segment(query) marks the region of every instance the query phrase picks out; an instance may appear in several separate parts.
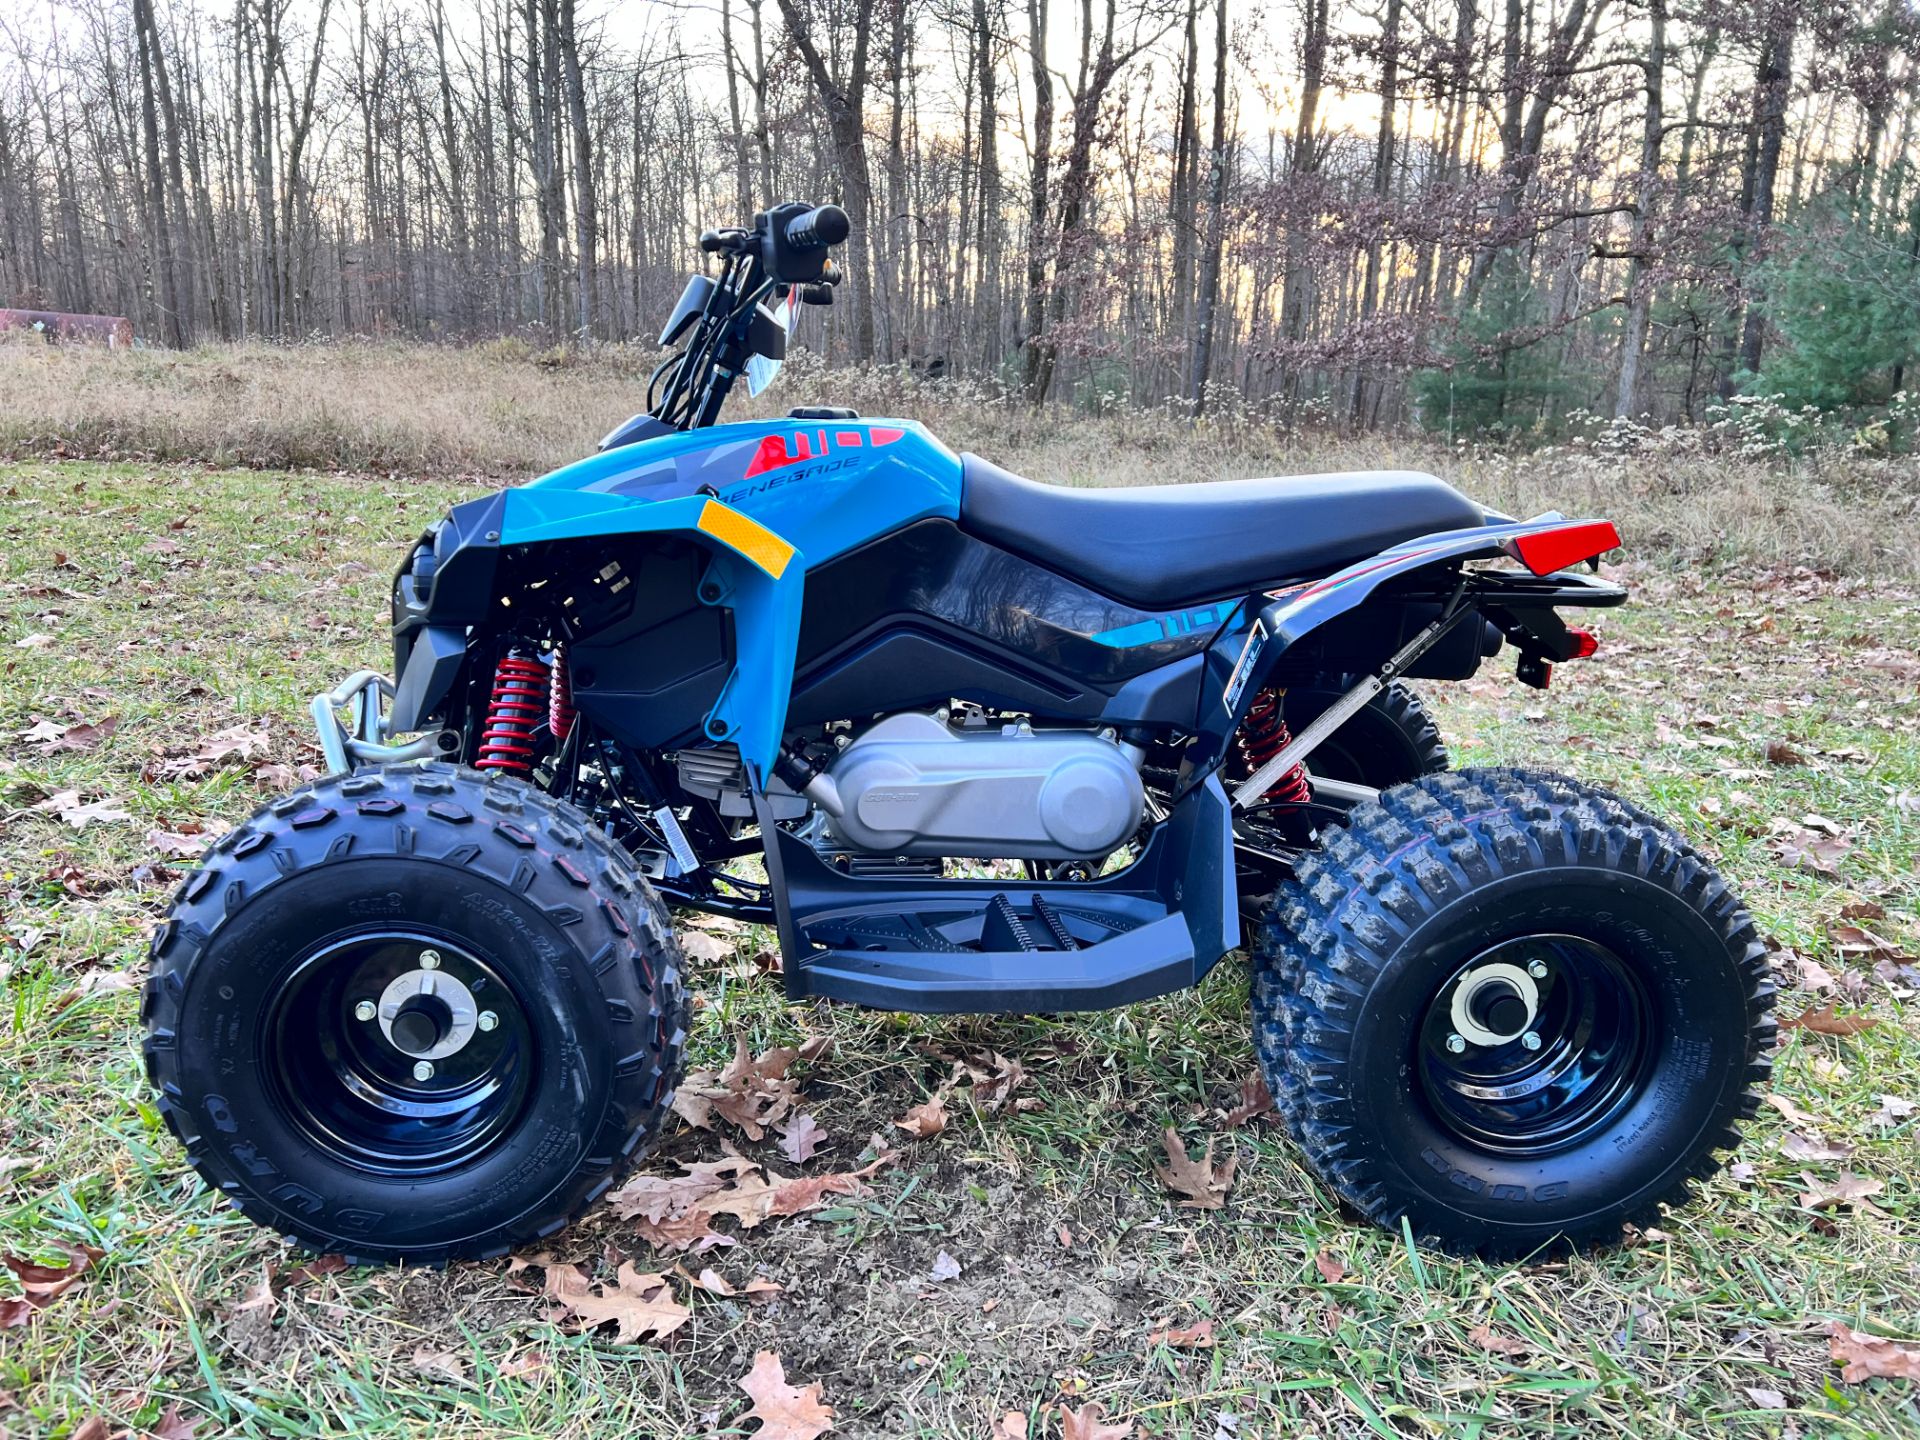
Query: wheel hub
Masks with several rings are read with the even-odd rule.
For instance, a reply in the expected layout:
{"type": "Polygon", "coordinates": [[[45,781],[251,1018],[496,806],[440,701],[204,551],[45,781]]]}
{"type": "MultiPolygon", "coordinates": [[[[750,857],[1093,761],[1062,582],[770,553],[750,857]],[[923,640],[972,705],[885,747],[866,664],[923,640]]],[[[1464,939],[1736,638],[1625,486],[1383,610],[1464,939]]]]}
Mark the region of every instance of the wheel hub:
{"type": "Polygon", "coordinates": [[[479,1031],[480,1006],[461,979],[438,968],[437,958],[435,968],[418,967],[393,978],[380,996],[375,1009],[381,1031],[389,1044],[416,1058],[436,1062],[460,1053],[479,1031]]]}
{"type": "Polygon", "coordinates": [[[1620,956],[1595,942],[1568,935],[1528,935],[1502,941],[1461,965],[1435,990],[1418,1036],[1416,1071],[1421,1091],[1438,1121],[1457,1137],[1485,1151],[1503,1154],[1538,1154],[1575,1145],[1597,1133],[1641,1094],[1656,1050],[1653,1011],[1645,986],[1620,956]]]}
{"type": "Polygon", "coordinates": [[[1470,1044],[1484,1047],[1499,1046],[1521,1038],[1532,1027],[1539,1005],[1539,988],[1533,976],[1525,969],[1511,963],[1497,961],[1470,967],[1453,988],[1449,1011],[1455,1032],[1470,1044]]]}
{"type": "Polygon", "coordinates": [[[493,1146],[517,1121],[531,1093],[537,1058],[527,1011],[488,959],[442,936],[389,932],[351,936],[323,944],[289,975],[268,1015],[264,1050],[276,1100],[317,1146],[358,1167],[389,1174],[424,1174],[470,1161],[493,1146]]]}

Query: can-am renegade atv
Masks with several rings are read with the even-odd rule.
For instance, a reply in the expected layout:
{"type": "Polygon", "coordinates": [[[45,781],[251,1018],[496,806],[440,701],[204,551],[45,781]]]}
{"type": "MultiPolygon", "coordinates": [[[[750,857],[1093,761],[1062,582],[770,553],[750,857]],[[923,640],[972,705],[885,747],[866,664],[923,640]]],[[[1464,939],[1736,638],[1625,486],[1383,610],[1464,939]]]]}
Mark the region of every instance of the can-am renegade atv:
{"type": "Polygon", "coordinates": [[[648,408],[578,464],[453,509],[415,544],[392,589],[394,678],[357,673],[313,707],[333,774],[269,805],[212,847],[153,940],[144,1054],[166,1116],[200,1173],[257,1222],[363,1262],[496,1255],[560,1228],[614,1185],[659,1131],[680,1067],[688,1010],[670,910],[686,906],[778,928],[787,994],[923,1012],[1060,1012],[1122,1005],[1196,984],[1237,947],[1251,956],[1253,1044],[1279,1110],[1316,1173],[1360,1214],[1448,1247],[1504,1256],[1609,1240],[1683,1198],[1752,1111],[1774,1032],[1766,955],[1742,903],[1696,850],[1633,803],[1576,780],[1516,768],[1454,771],[1408,680],[1462,680],[1507,646],[1529,686],[1596,647],[1563,613],[1621,604],[1625,591],[1583,567],[1619,544],[1606,520],[1506,519],[1424,473],[1360,473],[1102,489],[1043,485],[946,448],[917,423],[813,407],[767,422],[714,424],[740,376],[757,390],[784,353],[794,304],[830,302],[844,213],[789,204],[701,239],[718,272],[693,275],[666,326],[648,408]]]}

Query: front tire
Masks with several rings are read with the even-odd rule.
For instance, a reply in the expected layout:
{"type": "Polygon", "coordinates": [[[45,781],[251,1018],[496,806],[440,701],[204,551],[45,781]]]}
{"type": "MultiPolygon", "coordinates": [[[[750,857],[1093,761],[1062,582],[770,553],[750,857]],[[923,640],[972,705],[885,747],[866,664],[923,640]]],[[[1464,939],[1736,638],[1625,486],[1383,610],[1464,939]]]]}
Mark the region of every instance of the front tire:
{"type": "Polygon", "coordinates": [[[356,1262],[437,1263],[499,1254],[559,1229],[613,1185],[658,1129],[671,1097],[686,1032],[680,958],[660,901],[623,852],[574,810],[523,783],[437,763],[332,776],[271,804],[218,842],[180,890],[154,941],[144,1006],[146,1062],[164,1114],[198,1172],[251,1218],[316,1251],[340,1251],[356,1262]]]}
{"type": "Polygon", "coordinates": [[[1767,1077],[1775,1029],[1767,954],[1749,915],[1715,871],[1682,840],[1608,794],[1558,777],[1473,769],[1405,784],[1356,809],[1280,890],[1255,935],[1252,1003],[1256,1045],[1277,1105],[1312,1167],[1345,1202],[1387,1229],[1408,1221],[1416,1235],[1450,1250],[1500,1257],[1606,1244],[1688,1198],[1689,1182],[1712,1174],[1767,1077]]]}

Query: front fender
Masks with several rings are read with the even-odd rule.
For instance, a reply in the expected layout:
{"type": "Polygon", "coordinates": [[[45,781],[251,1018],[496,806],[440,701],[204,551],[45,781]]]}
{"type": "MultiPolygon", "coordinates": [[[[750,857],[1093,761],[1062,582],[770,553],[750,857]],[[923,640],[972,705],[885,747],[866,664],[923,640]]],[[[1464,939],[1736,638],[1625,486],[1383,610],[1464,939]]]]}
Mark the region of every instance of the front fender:
{"type": "Polygon", "coordinates": [[[735,665],[703,724],[709,739],[733,743],[764,784],[779,749],[791,688],[803,601],[805,559],[794,545],[749,516],[710,496],[696,494],[636,504],[624,497],[597,492],[527,488],[506,492],[501,534],[502,545],[522,545],[624,534],[677,533],[702,545],[712,557],[697,590],[701,603],[734,611],[735,665]]]}

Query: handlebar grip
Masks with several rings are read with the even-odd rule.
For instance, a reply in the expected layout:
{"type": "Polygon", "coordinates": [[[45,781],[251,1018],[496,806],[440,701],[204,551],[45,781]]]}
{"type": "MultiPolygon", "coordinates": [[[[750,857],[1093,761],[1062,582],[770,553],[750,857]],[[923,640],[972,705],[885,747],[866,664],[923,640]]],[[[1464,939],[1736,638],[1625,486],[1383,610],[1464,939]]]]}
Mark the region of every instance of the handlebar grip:
{"type": "Polygon", "coordinates": [[[845,210],[830,204],[821,206],[797,216],[786,225],[785,239],[797,249],[820,249],[843,243],[850,231],[850,222],[845,210]]]}

